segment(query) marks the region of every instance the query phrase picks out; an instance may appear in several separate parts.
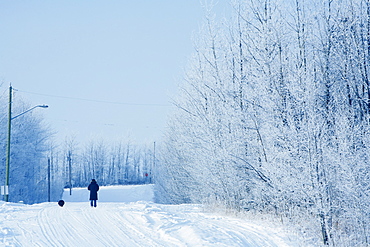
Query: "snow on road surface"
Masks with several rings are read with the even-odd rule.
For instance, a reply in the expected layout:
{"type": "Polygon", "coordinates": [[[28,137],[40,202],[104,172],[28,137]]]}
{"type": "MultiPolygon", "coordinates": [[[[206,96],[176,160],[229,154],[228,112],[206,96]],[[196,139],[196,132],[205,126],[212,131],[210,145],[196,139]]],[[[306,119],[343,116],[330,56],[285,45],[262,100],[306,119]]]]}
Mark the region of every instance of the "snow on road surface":
{"type": "Polygon", "coordinates": [[[302,246],[296,238],[281,229],[269,227],[264,224],[259,224],[236,218],[212,213],[206,213],[201,205],[165,205],[153,203],[153,185],[143,185],[141,186],[119,186],[101,187],[97,209],[89,206],[87,188],[73,189],[71,197],[69,191],[65,191],[63,198],[67,203],[63,207],[59,207],[56,202],[28,205],[0,202],[0,246],[110,246],[215,246],[219,247],[244,246],[260,247],[277,246],[302,246]]]}

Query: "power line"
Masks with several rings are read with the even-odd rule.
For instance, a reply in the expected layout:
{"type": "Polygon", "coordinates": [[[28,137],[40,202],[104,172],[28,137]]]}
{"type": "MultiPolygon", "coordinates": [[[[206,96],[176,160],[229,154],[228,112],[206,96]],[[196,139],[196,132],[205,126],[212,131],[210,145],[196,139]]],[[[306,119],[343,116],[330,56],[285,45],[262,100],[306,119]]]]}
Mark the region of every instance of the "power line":
{"type": "Polygon", "coordinates": [[[75,100],[85,101],[101,103],[112,104],[126,105],[135,106],[156,106],[165,107],[169,107],[172,105],[162,104],[156,104],[150,103],[152,104],[135,103],[117,102],[113,101],[109,101],[90,99],[83,98],[64,96],[54,95],[38,93],[20,90],[17,89],[18,93],[19,92],[36,95],[45,96],[49,97],[66,99],[75,100]]]}

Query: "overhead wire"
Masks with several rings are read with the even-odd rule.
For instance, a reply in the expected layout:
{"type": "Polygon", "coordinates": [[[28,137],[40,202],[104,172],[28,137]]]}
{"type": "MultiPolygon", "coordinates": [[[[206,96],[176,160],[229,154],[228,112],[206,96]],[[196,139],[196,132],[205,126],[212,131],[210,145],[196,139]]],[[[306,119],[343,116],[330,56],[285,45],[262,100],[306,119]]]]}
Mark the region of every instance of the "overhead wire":
{"type": "Polygon", "coordinates": [[[111,104],[127,105],[134,106],[154,106],[165,107],[169,107],[172,106],[168,104],[164,104],[144,103],[130,103],[124,102],[108,101],[102,100],[90,99],[75,97],[66,96],[54,95],[39,93],[31,92],[17,89],[19,90],[16,91],[29,94],[31,94],[43,96],[56,98],[60,98],[74,100],[86,101],[93,102],[111,104]]]}
{"type": "MultiPolygon", "coordinates": [[[[56,98],[85,101],[109,104],[125,105],[134,106],[141,106],[162,107],[169,107],[173,106],[169,104],[162,104],[146,103],[148,104],[142,103],[132,103],[122,102],[108,101],[102,100],[90,99],[75,97],[56,95],[46,94],[33,92],[21,90],[14,88],[13,87],[13,91],[15,91],[21,93],[31,94],[36,95],[49,97],[56,98]]],[[[102,125],[113,126],[117,124],[107,123],[99,123],[99,125],[102,125]]],[[[65,119],[59,119],[56,121],[71,122],[72,122],[72,121],[65,119]]],[[[0,93],[0,98],[4,96],[8,89],[5,89],[3,93],[1,95],[0,93]]],[[[73,122],[76,122],[75,119],[73,122]]]]}

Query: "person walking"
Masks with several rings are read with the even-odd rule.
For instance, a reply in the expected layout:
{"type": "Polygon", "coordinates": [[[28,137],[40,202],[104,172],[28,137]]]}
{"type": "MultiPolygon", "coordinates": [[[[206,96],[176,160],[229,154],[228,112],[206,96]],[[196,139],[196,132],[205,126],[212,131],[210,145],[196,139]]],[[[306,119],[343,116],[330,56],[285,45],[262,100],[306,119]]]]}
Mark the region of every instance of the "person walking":
{"type": "Polygon", "coordinates": [[[88,189],[90,192],[90,200],[91,204],[90,202],[91,207],[96,207],[97,205],[98,196],[97,192],[99,191],[99,186],[96,181],[95,179],[92,179],[91,183],[89,184],[88,189]]]}

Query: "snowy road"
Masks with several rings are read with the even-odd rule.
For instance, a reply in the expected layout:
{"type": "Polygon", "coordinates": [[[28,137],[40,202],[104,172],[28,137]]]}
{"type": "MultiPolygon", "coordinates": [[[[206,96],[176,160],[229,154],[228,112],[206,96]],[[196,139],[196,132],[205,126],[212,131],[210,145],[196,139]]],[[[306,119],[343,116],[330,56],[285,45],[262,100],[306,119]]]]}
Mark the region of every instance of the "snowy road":
{"type": "MultiPolygon", "coordinates": [[[[126,195],[126,199],[131,202],[109,202],[99,201],[97,208],[91,208],[87,202],[72,202],[79,199],[66,200],[66,205],[62,208],[55,203],[45,203],[34,205],[26,205],[0,202],[0,246],[132,246],[251,246],[255,247],[262,246],[299,246],[292,237],[284,236],[281,230],[261,226],[236,218],[207,213],[198,205],[162,205],[147,201],[139,201],[133,202],[134,198],[126,195]]],[[[134,197],[139,195],[144,187],[133,187],[131,189],[141,188],[141,191],[130,192],[134,197]]],[[[119,196],[111,196],[111,201],[118,200],[119,196]]],[[[105,191],[106,195],[113,192],[105,191]]]]}

